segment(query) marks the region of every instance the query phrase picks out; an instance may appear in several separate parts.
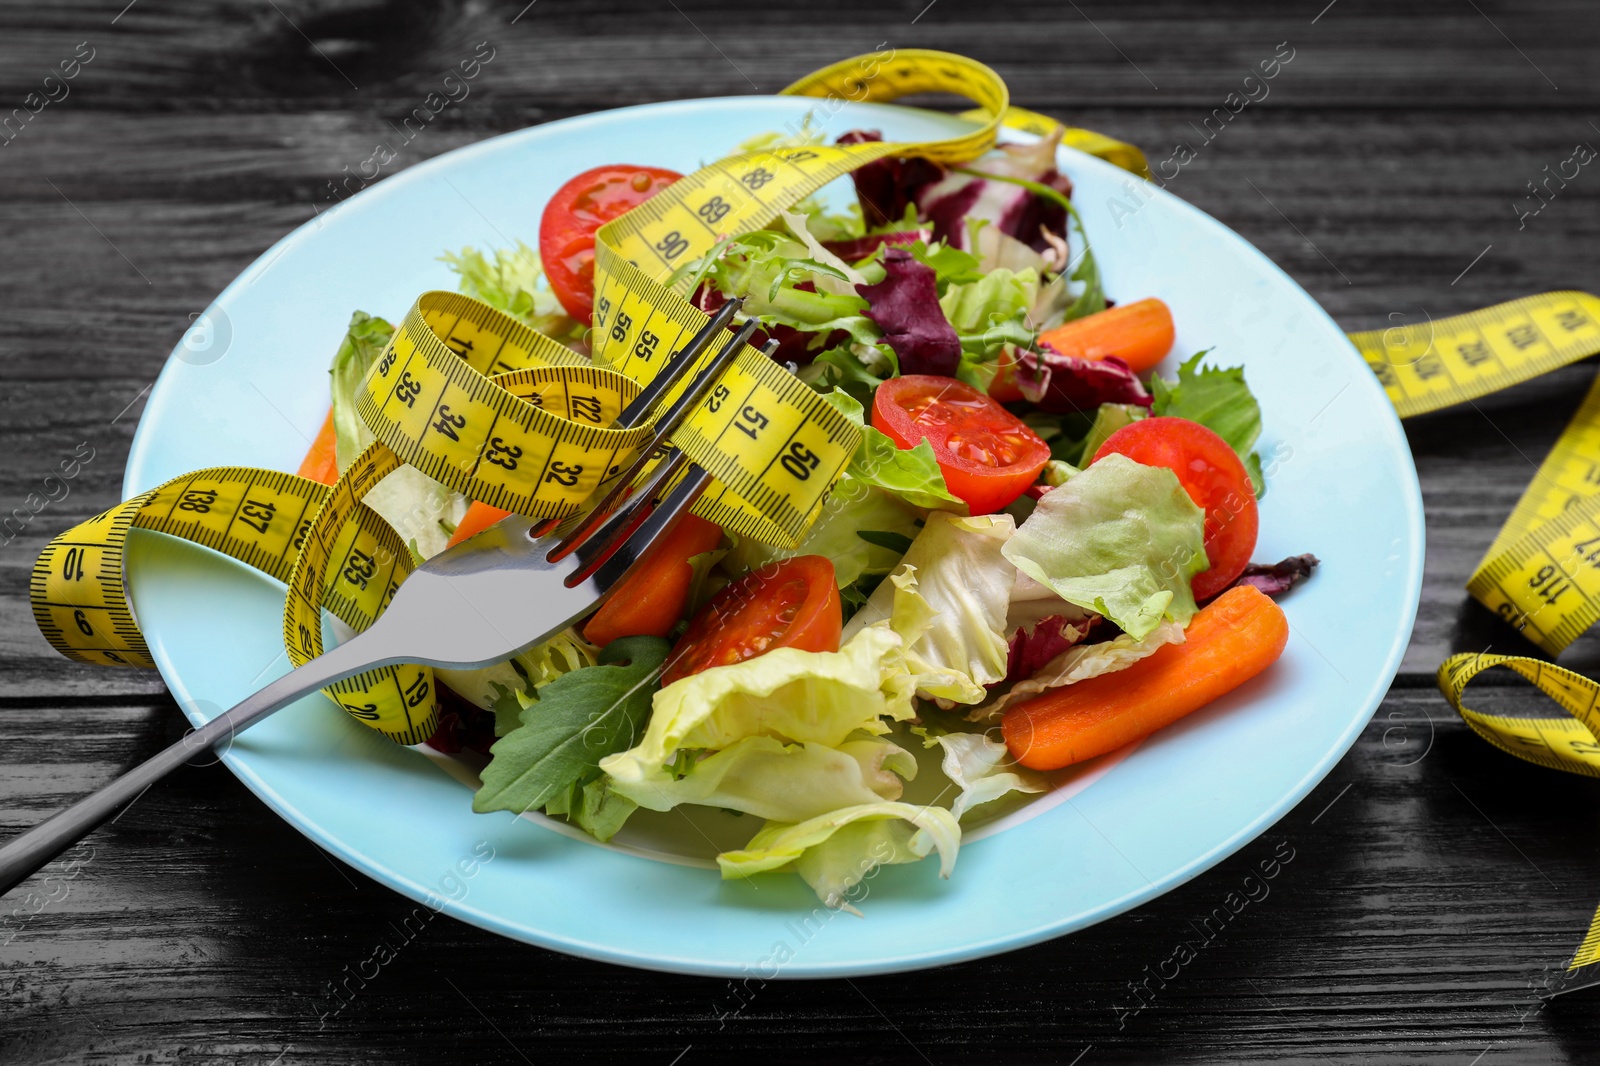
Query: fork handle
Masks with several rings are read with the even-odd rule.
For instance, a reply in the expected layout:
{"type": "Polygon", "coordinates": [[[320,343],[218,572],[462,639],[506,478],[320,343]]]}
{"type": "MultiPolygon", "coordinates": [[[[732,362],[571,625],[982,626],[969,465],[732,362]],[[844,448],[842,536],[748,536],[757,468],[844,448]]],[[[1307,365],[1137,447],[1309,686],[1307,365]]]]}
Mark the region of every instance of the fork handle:
{"type": "Polygon", "coordinates": [[[0,847],[0,896],[6,893],[139,796],[153,784],[197,755],[312,691],[375,666],[403,659],[372,660],[371,645],[360,639],[372,633],[370,629],[274,681],[140,765],[0,847]]]}

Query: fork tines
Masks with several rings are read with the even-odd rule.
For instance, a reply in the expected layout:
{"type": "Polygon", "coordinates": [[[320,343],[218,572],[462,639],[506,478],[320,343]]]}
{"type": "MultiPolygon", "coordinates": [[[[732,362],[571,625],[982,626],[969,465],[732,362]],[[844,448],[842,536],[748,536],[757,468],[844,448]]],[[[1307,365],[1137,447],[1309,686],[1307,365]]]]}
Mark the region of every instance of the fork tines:
{"type": "MultiPolygon", "coordinates": [[[[659,416],[653,433],[631,465],[617,477],[613,489],[548,551],[547,558],[553,561],[578,550],[581,566],[568,580],[570,584],[596,575],[604,585],[618,581],[666,528],[696,501],[713,478],[666,442],[704,398],[760,326],[750,319],[709,359],[679,397],[659,416]]],[[[648,415],[650,408],[688,375],[703,352],[725,330],[743,303],[739,298],[724,305],[623,412],[619,425],[635,425],[648,415]]]]}

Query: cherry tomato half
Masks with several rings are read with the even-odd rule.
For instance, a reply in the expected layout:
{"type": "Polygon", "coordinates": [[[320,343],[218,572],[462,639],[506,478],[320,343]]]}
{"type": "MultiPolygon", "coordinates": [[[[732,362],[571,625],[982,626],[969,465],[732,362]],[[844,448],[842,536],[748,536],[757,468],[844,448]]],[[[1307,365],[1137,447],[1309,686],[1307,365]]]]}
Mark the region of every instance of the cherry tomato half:
{"type": "Polygon", "coordinates": [[[889,436],[899,448],[912,448],[923,438],[929,440],[949,491],[967,503],[973,515],[993,513],[1021,496],[1051,456],[1048,445],[1021,421],[992,398],[955,379],[933,375],[907,375],[887,381],[876,389],[871,418],[872,426],[889,436]]]}
{"type": "Polygon", "coordinates": [[[736,664],[782,646],[817,652],[838,650],[842,625],[842,607],[832,562],[824,556],[800,556],[765,566],[726,586],[693,620],[672,651],[660,682],[665,685],[712,667],[736,664]]]}
{"type": "Polygon", "coordinates": [[[665,168],[620,164],[594,168],[577,175],[562,186],[546,206],[540,223],[539,253],[552,290],[568,313],[585,324],[591,321],[594,296],[594,259],[595,233],[602,224],[614,220],[683,176],[665,168]]]}
{"type": "Polygon", "coordinates": [[[996,362],[996,373],[987,391],[990,397],[1002,403],[1013,403],[1025,399],[1017,381],[1017,373],[1020,363],[1017,349],[1009,344],[1004,346],[996,362]]]}
{"type": "Polygon", "coordinates": [[[1166,467],[1174,472],[1193,501],[1205,511],[1204,544],[1211,568],[1193,577],[1192,592],[1197,601],[1204,601],[1223,591],[1239,577],[1254,551],[1258,529],[1258,508],[1251,481],[1238,455],[1220,436],[1201,424],[1178,417],[1151,417],[1133,423],[1113,433],[1095,454],[1095,461],[1114,451],[1144,465],[1166,467]]]}

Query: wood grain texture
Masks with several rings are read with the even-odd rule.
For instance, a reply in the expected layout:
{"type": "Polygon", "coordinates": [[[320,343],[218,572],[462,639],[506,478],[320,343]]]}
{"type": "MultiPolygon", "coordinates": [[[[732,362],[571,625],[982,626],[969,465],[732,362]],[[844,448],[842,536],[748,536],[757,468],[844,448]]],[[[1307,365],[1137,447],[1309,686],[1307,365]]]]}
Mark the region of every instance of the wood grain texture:
{"type": "MultiPolygon", "coordinates": [[[[0,515],[8,514],[80,442],[96,450],[67,498],[40,512],[0,553],[0,827],[19,830],[179,736],[182,720],[154,674],[77,667],[54,656],[34,629],[24,601],[31,559],[52,533],[115,502],[143,394],[196,311],[283,233],[312,217],[326,187],[482,40],[497,50],[468,98],[445,112],[396,161],[406,166],[495,134],[595,109],[683,97],[771,92],[819,65],[882,45],[960,50],[997,67],[1019,102],[1122,137],[1162,158],[1284,41],[1295,51],[1267,98],[1247,108],[1168,186],[1261,246],[1351,330],[1437,317],[1548,288],[1594,288],[1600,178],[1586,171],[1519,229],[1525,186],[1598,130],[1600,18],[1586,2],[1198,4],[1157,0],[1124,3],[828,2],[772,8],[726,2],[493,2],[174,0],[0,4],[0,121],[85,41],[95,57],[0,153],[0,515]]],[[[1400,678],[1355,748],[1301,806],[1230,860],[1151,904],[1080,934],[1003,957],[915,975],[732,988],[728,982],[638,973],[525,948],[448,919],[433,920],[338,1016],[319,1022],[328,986],[390,937],[410,905],[318,850],[217,766],[189,768],[157,787],[93,839],[66,896],[1,934],[0,1045],[5,1063],[595,1061],[952,1062],[1573,1062],[1600,1055],[1600,1018],[1582,997],[1541,1007],[1531,987],[1568,958],[1600,895],[1599,783],[1543,771],[1494,752],[1460,725],[1433,687],[1432,671],[1451,650],[1527,650],[1466,596],[1461,586],[1596,372],[1592,362],[1406,426],[1428,508],[1428,554],[1421,610],[1400,678]],[[1269,887],[1136,1012],[1132,990],[1280,845],[1294,852],[1269,887]]],[[[1488,676],[1474,690],[1485,709],[1537,706],[1518,684],[1488,676]]],[[[1587,635],[1562,663],[1600,673],[1600,636],[1587,635]]]]}

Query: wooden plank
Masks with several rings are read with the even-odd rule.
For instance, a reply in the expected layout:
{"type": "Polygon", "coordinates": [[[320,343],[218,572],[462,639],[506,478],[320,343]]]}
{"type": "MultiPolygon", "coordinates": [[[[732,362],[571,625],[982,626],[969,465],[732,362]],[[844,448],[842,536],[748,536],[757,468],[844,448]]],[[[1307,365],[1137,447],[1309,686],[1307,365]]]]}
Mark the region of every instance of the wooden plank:
{"type": "MultiPolygon", "coordinates": [[[[1429,5],[1317,0],[1293,7],[1155,0],[1077,5],[913,0],[879,9],[834,1],[757,10],[720,0],[607,4],[514,0],[427,10],[300,1],[66,2],[0,9],[0,120],[85,39],[97,50],[70,89],[0,149],[0,476],[0,515],[8,514],[81,441],[97,450],[80,479],[0,551],[0,820],[19,829],[181,735],[184,723],[153,674],[77,667],[52,654],[34,630],[24,602],[27,569],[48,534],[115,501],[139,397],[196,311],[266,247],[309,217],[323,190],[484,40],[496,50],[470,92],[403,150],[403,165],[537,121],[653,100],[770,91],[818,65],[880,46],[952,48],[996,65],[1020,102],[1145,146],[1158,164],[1183,140],[1200,149],[1169,186],[1272,255],[1350,330],[1451,313],[1548,288],[1593,287],[1598,187],[1584,174],[1520,227],[1529,182],[1599,135],[1589,124],[1600,98],[1591,70],[1600,24],[1583,0],[1429,5]],[[1296,51],[1270,89],[1203,145],[1196,129],[1282,40],[1296,51]]],[[[1461,585],[1597,370],[1592,362],[1406,427],[1427,504],[1429,547],[1421,610],[1401,678],[1352,752],[1304,802],[1236,856],[1148,906],[1063,940],[930,974],[756,986],[622,970],[520,946],[446,918],[430,922],[333,1017],[329,989],[389,941],[411,905],[316,850],[219,767],[183,769],[101,832],[67,895],[0,936],[0,1058],[18,1061],[390,1062],[643,1056],[645,1061],[1075,1061],[1568,1062],[1595,1056],[1600,1022],[1585,1001],[1541,1007],[1532,987],[1569,956],[1600,897],[1600,856],[1592,846],[1598,783],[1521,764],[1471,737],[1432,688],[1431,671],[1450,650],[1521,650],[1514,637],[1468,599],[1461,585]],[[1152,980],[1136,1013],[1129,983],[1148,980],[1282,843],[1296,857],[1172,978],[1152,980]]],[[[1526,714],[1542,705],[1520,682],[1489,674],[1468,693],[1473,707],[1526,714]]],[[[1600,637],[1585,636],[1562,663],[1600,672],[1600,637]]]]}
{"type": "MultiPolygon", "coordinates": [[[[1538,1062],[1600,1041],[1600,1017],[1581,1006],[1541,1009],[1528,983],[1571,953],[1600,895],[1600,855],[1591,844],[1600,782],[1542,771],[1484,746],[1424,688],[1393,691],[1347,761],[1303,803],[1229,861],[1136,912],[1015,954],[922,974],[764,985],[657,975],[578,960],[503,940],[449,918],[429,921],[409,940],[394,932],[413,906],[327,856],[273,816],[221,767],[188,768],[158,786],[90,842],[93,851],[63,898],[17,926],[0,992],[7,1018],[0,1049],[8,1062],[129,1059],[158,1045],[227,1061],[339,1061],[423,1062],[447,1044],[455,1056],[508,1062],[577,1054],[604,1045],[668,1062],[690,1044],[697,1060],[861,1057],[873,1061],[923,1061],[907,1042],[934,1061],[1066,1061],[1093,1044],[1092,1061],[1375,1061],[1402,1048],[1405,1061],[1468,1062],[1492,1042],[1503,1061],[1538,1062]],[[328,986],[360,970],[347,1006],[318,1025],[335,1004],[328,986]],[[392,963],[366,965],[380,942],[397,949],[392,963]],[[1171,963],[1178,944],[1196,944],[1192,961],[1171,963]]],[[[131,704],[97,708],[72,720],[0,715],[0,810],[17,826],[181,733],[175,707],[131,704]]],[[[1510,712],[1532,708],[1523,688],[1486,685],[1480,703],[1510,712]]]]}

